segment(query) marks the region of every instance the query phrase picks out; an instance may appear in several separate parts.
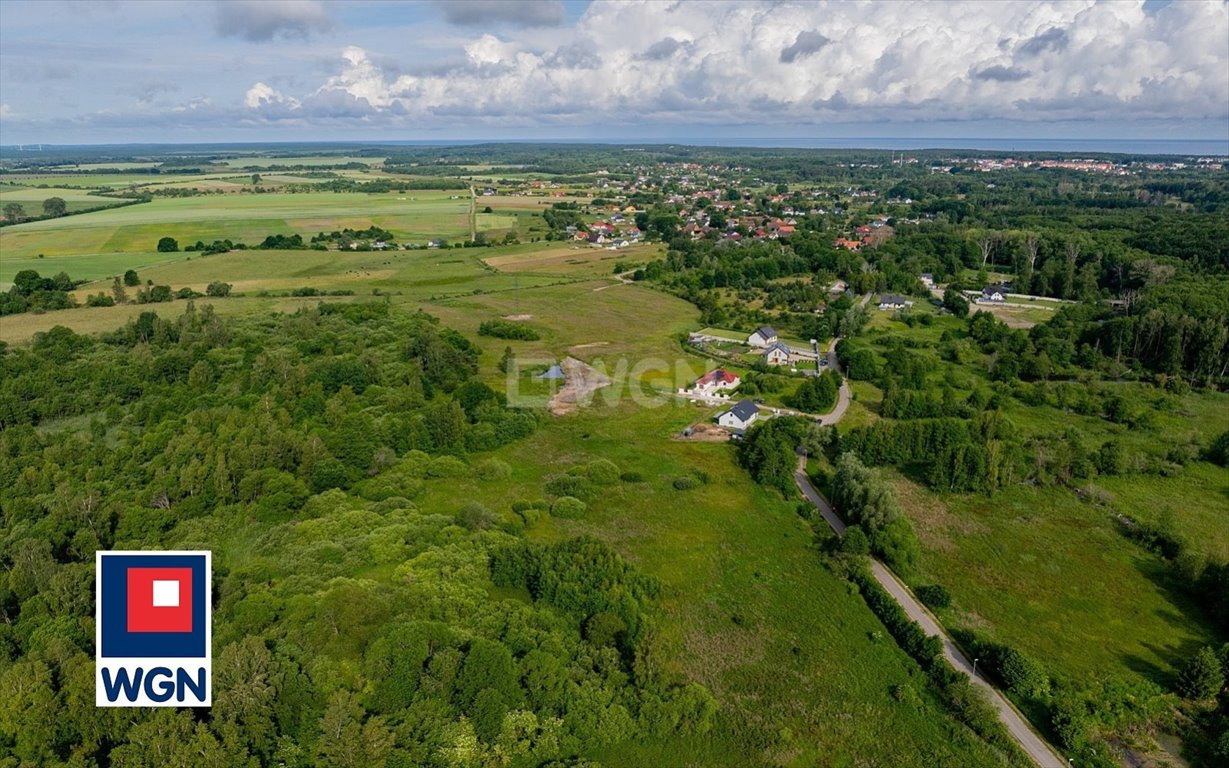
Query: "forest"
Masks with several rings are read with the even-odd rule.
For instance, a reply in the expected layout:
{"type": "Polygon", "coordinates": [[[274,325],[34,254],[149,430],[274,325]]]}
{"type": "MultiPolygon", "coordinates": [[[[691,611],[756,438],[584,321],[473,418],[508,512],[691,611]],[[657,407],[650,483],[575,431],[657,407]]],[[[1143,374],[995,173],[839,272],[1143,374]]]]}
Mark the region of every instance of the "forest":
{"type": "MultiPolygon", "coordinates": [[[[583,503],[551,494],[498,510],[458,498],[453,509],[420,509],[413,500],[430,486],[501,482],[511,468],[481,453],[534,433],[538,415],[506,408],[502,397],[475,378],[478,348],[425,313],[392,313],[386,304],[323,304],[288,315],[229,320],[191,304],[178,318],[145,312],[120,330],[89,338],[61,326],[38,336],[28,348],[0,349],[0,502],[3,513],[0,582],[0,763],[135,766],[470,766],[583,765],[583,754],[649,734],[704,733],[716,708],[708,692],[660,668],[641,652],[641,638],[653,621],[658,586],[601,542],[583,538],[529,545],[522,532],[542,516],[583,503]],[[93,704],[93,561],[95,549],[198,548],[214,550],[214,706],[209,711],[96,709],[93,704]]],[[[600,460],[588,472],[594,485],[620,482],[618,467],[600,460]]]]}

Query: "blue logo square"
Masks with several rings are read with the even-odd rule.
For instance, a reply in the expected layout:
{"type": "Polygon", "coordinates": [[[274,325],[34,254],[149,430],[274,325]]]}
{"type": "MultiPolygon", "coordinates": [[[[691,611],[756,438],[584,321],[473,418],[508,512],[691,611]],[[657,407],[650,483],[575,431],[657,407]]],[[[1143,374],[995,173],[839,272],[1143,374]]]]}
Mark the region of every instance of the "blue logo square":
{"type": "Polygon", "coordinates": [[[123,554],[101,553],[98,574],[100,607],[99,656],[105,658],[203,658],[208,655],[207,640],[207,582],[209,569],[204,555],[167,554],[123,554]],[[191,632],[129,632],[129,616],[128,571],[135,568],[185,568],[191,570],[191,632]]]}

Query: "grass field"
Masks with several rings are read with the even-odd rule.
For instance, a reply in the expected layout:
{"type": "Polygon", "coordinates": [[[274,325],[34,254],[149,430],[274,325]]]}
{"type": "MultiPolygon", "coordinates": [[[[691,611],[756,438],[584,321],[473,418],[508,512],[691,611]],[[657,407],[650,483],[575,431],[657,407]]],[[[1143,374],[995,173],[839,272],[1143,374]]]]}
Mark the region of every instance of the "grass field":
{"type": "Polygon", "coordinates": [[[345,227],[365,229],[373,225],[387,229],[405,241],[423,243],[432,238],[459,240],[469,237],[468,196],[456,192],[421,192],[374,195],[347,193],[271,194],[196,198],[158,199],[149,203],[83,215],[5,227],[0,233],[0,283],[9,282],[18,270],[33,269],[52,274],[63,269],[76,279],[93,279],[113,275],[121,265],[124,269],[168,260],[154,251],[158,239],[165,236],[175,237],[181,245],[225,239],[253,244],[272,234],[300,234],[308,236],[345,227]],[[128,258],[113,259],[119,253],[128,258]]]}

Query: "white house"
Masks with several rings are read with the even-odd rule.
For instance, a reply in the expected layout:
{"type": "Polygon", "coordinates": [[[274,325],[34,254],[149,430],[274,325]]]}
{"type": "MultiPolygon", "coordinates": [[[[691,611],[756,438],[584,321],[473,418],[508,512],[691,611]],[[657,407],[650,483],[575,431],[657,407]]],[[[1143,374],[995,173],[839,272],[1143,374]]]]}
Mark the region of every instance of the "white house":
{"type": "Polygon", "coordinates": [[[919,277],[919,279],[927,289],[933,288],[935,284],[932,273],[922,273],[919,277]]]}
{"type": "Polygon", "coordinates": [[[981,295],[980,300],[987,302],[1002,302],[1006,301],[1008,293],[1008,288],[1003,285],[989,285],[984,288],[981,295]]]}
{"type": "Polygon", "coordinates": [[[743,430],[750,426],[758,417],[759,409],[753,401],[744,399],[731,408],[718,414],[717,422],[720,426],[737,430],[743,430]]]}
{"type": "Polygon", "coordinates": [[[790,352],[789,347],[777,340],[761,353],[767,364],[776,366],[788,364],[790,359],[790,352]]]}
{"type": "Polygon", "coordinates": [[[748,338],[747,342],[750,346],[758,348],[766,348],[778,340],[777,333],[769,326],[763,326],[755,330],[748,338]]]}
{"type": "Polygon", "coordinates": [[[881,294],[878,306],[878,310],[895,310],[904,309],[912,303],[902,296],[897,294],[881,294]]]}
{"type": "Polygon", "coordinates": [[[837,295],[844,293],[848,290],[848,284],[843,280],[837,280],[830,285],[828,290],[830,294],[837,295]]]}
{"type": "Polygon", "coordinates": [[[734,389],[740,384],[740,377],[736,374],[719,368],[709,372],[697,380],[692,387],[692,391],[698,394],[711,395],[723,390],[734,389]]]}

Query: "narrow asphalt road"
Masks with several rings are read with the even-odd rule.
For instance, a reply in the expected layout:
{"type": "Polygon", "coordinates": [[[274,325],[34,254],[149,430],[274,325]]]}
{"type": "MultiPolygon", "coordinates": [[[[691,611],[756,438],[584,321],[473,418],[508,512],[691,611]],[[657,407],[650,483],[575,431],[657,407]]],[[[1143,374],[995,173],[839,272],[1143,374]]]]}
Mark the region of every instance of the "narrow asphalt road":
{"type": "MultiPolygon", "coordinates": [[[[1066,760],[1032,728],[1026,719],[1002,693],[983,678],[975,674],[973,664],[955,644],[936,619],[892,571],[877,559],[871,558],[872,573],[877,582],[898,602],[912,620],[918,623],[927,635],[941,637],[944,656],[955,668],[969,677],[973,683],[985,691],[996,710],[1001,721],[1025,753],[1041,768],[1060,768],[1068,764],[1066,760]]],[[[814,487],[806,473],[806,457],[801,456],[794,476],[795,482],[806,499],[815,506],[823,518],[838,536],[845,534],[846,525],[823,495],[814,487]]],[[[848,383],[843,381],[836,409],[822,419],[823,424],[835,424],[845,414],[850,398],[848,383]]],[[[839,371],[834,349],[838,340],[834,339],[828,351],[830,366],[839,371]]],[[[869,295],[863,298],[864,305],[869,295]]]]}

